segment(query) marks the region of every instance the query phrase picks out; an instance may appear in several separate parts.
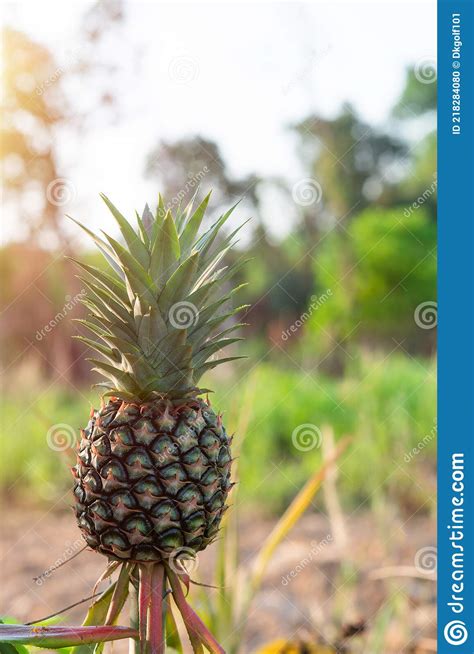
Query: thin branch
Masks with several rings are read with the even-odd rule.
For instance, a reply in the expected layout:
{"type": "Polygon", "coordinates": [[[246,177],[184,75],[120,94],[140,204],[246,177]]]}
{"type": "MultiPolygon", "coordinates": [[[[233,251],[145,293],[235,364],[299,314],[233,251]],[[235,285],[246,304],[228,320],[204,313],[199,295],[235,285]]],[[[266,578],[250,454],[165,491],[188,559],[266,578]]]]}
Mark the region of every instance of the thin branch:
{"type": "Polygon", "coordinates": [[[98,592],[77,602],[66,607],[54,613],[36,620],[24,623],[26,627],[27,626],[33,625],[50,619],[58,615],[62,614],[75,607],[99,596],[103,593],[102,592],[98,592]]]}
{"type": "Polygon", "coordinates": [[[372,571],[368,577],[371,580],[380,580],[395,577],[405,577],[423,579],[432,580],[430,581],[436,580],[436,570],[429,570],[431,569],[424,570],[411,566],[405,566],[389,566],[380,568],[372,571]]]}
{"type": "Polygon", "coordinates": [[[35,582],[47,575],[55,571],[71,561],[88,548],[90,546],[86,545],[84,547],[67,559],[52,567],[47,570],[46,573],[44,572],[40,575],[33,577],[33,581],[35,582]]]}

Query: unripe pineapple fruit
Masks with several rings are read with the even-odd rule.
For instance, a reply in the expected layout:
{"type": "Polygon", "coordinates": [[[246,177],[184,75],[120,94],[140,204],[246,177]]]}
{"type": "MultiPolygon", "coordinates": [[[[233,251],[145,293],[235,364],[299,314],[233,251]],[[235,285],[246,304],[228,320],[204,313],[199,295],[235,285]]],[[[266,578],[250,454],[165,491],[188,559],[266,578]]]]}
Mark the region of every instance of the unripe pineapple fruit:
{"type": "Polygon", "coordinates": [[[199,237],[198,233],[209,200],[209,196],[193,211],[192,204],[175,215],[166,210],[161,196],[155,216],[146,208],[142,218],[137,215],[137,231],[103,195],[122,233],[124,245],[107,235],[102,240],[83,227],[94,240],[109,263],[108,273],[77,261],[85,275],[81,277],[87,289],[87,297],[82,300],[89,312],[87,318],[78,322],[95,337],[77,336],[102,357],[91,360],[106,392],[100,409],[92,412],[89,423],[81,433],[77,464],[73,470],[76,481],[74,490],[78,523],[89,546],[112,559],[127,561],[161,562],[180,549],[195,552],[203,549],[216,537],[230,487],[231,443],[220,417],[201,396],[205,391],[197,385],[203,373],[219,364],[239,357],[216,359],[215,354],[238,339],[229,335],[242,325],[228,322],[241,308],[227,309],[236,288],[225,294],[223,287],[233,276],[237,266],[222,268],[222,259],[234,243],[235,232],[219,239],[220,230],[230,216],[232,209],[221,217],[199,237]]]}

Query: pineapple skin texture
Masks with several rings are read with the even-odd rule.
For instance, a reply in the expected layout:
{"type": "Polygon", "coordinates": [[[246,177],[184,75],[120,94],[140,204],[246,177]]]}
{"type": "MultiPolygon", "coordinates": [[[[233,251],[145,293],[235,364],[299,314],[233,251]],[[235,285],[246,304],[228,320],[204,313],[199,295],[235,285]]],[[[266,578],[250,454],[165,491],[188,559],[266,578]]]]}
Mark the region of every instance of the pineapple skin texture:
{"type": "Polygon", "coordinates": [[[219,416],[200,398],[183,400],[180,405],[161,400],[138,404],[112,398],[103,408],[93,413],[78,445],[77,464],[72,470],[76,482],[74,490],[77,521],[87,544],[110,559],[160,562],[179,555],[180,551],[187,553],[203,550],[216,536],[225,508],[226,499],[232,484],[230,480],[231,458],[229,438],[219,416]]]}

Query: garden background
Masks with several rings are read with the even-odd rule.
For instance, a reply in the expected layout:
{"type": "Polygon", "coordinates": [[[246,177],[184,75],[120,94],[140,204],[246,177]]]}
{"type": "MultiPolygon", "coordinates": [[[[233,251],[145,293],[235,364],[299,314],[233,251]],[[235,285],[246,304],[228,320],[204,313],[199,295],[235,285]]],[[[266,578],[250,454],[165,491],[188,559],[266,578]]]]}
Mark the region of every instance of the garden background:
{"type": "MultiPolygon", "coordinates": [[[[126,216],[156,205],[159,190],[171,208],[212,191],[210,219],[242,198],[229,229],[250,217],[233,259],[250,258],[241,273],[245,341],[237,350],[249,359],[224,366],[204,380],[240,444],[238,516],[243,560],[248,563],[273,523],[339,440],[350,435],[350,444],[304,518],[279,548],[246,624],[244,651],[249,652],[278,637],[294,641],[336,643],[344,629],[363,624],[366,628],[351,643],[350,652],[435,652],[435,619],[436,261],[436,71],[432,4],[344,3],[181,4],[83,0],[66,9],[55,3],[6,3],[3,35],[2,160],[4,225],[0,261],[2,285],[2,447],[0,485],[4,508],[2,613],[26,621],[88,595],[101,564],[87,552],[60,570],[32,580],[76,548],[78,534],[71,511],[70,472],[75,438],[97,400],[84,344],[71,338],[77,329],[72,319],[82,316],[81,284],[68,257],[80,255],[95,266],[104,263],[64,215],[69,213],[94,230],[114,228],[98,193],[105,192],[126,216]],[[424,20],[423,35],[414,27],[424,20]]],[[[202,555],[199,578],[209,580],[213,550],[202,555]]]]}

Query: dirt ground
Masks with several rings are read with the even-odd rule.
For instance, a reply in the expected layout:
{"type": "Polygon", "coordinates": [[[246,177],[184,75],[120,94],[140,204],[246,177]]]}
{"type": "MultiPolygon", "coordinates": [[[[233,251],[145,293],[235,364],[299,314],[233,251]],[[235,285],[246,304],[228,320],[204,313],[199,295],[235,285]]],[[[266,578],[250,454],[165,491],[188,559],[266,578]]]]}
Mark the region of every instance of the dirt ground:
{"type": "MultiPolygon", "coordinates": [[[[365,634],[352,642],[347,651],[368,653],[435,652],[435,526],[432,517],[416,514],[408,519],[404,516],[388,514],[384,509],[378,514],[360,513],[343,517],[342,522],[334,525],[322,514],[307,514],[276,552],[267,572],[263,586],[255,599],[246,625],[243,652],[250,654],[263,644],[275,638],[300,638],[310,642],[337,641],[343,628],[363,621],[366,625],[365,634]]],[[[4,506],[1,525],[2,582],[0,612],[24,622],[50,614],[91,594],[93,586],[104,567],[104,558],[92,552],[84,551],[56,571],[49,571],[54,564],[78,552],[83,545],[72,514],[66,511],[50,512],[4,506]]],[[[241,558],[245,567],[250,567],[254,555],[271,529],[273,521],[253,514],[240,522],[241,558]]],[[[212,584],[212,566],[214,554],[212,547],[199,555],[199,581],[212,584]]],[[[65,622],[80,624],[87,605],[83,604],[65,613],[65,622]]],[[[126,651],[125,645],[116,643],[113,652],[126,651]]]]}

